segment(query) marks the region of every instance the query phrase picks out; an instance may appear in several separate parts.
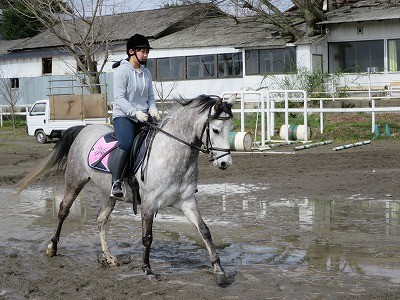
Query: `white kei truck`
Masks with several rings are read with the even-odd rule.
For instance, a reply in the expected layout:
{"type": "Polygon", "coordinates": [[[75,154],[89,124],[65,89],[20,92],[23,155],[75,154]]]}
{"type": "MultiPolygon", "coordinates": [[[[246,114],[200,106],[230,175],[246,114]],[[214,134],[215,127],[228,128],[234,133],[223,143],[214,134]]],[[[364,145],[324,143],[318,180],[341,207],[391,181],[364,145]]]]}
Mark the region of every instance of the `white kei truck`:
{"type": "Polygon", "coordinates": [[[38,143],[44,143],[55,138],[59,138],[64,131],[71,127],[78,125],[101,124],[109,124],[107,99],[105,94],[95,94],[85,95],[51,95],[49,99],[39,100],[34,103],[27,116],[27,133],[31,136],[35,136],[38,143]]]}

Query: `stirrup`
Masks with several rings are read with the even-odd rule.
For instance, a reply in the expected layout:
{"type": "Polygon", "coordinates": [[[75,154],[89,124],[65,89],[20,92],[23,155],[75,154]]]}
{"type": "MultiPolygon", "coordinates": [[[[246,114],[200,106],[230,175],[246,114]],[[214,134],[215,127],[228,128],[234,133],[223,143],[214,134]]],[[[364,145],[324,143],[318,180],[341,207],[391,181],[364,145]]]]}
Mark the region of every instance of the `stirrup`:
{"type": "Polygon", "coordinates": [[[120,180],[116,180],[118,181],[115,181],[111,188],[110,197],[113,198],[121,199],[125,197],[126,193],[126,187],[124,181],[120,180]],[[117,183],[120,183],[121,184],[122,196],[118,196],[113,194],[114,185],[117,183]]]}

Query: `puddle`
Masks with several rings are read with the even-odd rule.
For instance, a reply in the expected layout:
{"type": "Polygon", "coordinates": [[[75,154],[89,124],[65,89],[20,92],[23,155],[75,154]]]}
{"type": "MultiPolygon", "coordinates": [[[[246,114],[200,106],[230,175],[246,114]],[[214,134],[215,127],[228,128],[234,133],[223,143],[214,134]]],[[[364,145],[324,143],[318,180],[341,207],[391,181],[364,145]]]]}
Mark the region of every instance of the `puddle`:
{"type": "MultiPolygon", "coordinates": [[[[400,201],[395,199],[368,199],[356,194],[344,199],[268,199],[268,185],[199,185],[197,196],[202,215],[209,227],[224,266],[233,268],[245,265],[260,266],[273,265],[286,270],[296,269],[297,276],[322,272],[331,274],[344,273],[353,276],[372,276],[400,284],[400,263],[398,259],[400,252],[399,223],[400,201]]],[[[3,204],[0,213],[0,247],[17,249],[30,252],[42,251],[55,229],[59,204],[62,199],[61,189],[28,189],[16,198],[13,190],[1,188],[0,200],[3,204]]],[[[189,221],[174,209],[167,209],[159,212],[155,220],[152,258],[165,272],[182,271],[209,266],[208,258],[200,236],[189,221]]],[[[100,251],[95,218],[101,204],[93,192],[85,189],[75,202],[63,228],[61,239],[65,249],[88,249],[84,251],[100,251]]],[[[118,202],[111,218],[108,233],[111,248],[118,253],[127,253],[140,259],[142,249],[141,240],[140,217],[134,215],[129,204],[118,202]]]]}

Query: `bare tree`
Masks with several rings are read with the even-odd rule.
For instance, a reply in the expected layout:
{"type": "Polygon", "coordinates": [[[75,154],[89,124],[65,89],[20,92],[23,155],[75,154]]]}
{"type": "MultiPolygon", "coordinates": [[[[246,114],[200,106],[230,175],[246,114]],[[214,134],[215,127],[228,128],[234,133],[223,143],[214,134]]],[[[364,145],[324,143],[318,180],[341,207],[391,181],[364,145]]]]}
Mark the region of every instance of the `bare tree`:
{"type": "Polygon", "coordinates": [[[38,20],[42,23],[49,33],[55,35],[74,58],[80,71],[84,74],[84,81],[87,85],[90,93],[101,93],[100,82],[100,76],[108,60],[109,51],[112,41],[112,36],[119,24],[124,21],[124,17],[113,17],[117,7],[123,7],[123,1],[119,1],[118,6],[115,2],[102,0],[14,0],[21,4],[38,20]]]}
{"type": "MultiPolygon", "coordinates": [[[[173,2],[174,5],[201,3],[211,3],[221,8],[222,10],[227,12],[236,16],[249,14],[256,15],[275,25],[282,30],[282,35],[288,35],[293,37],[293,40],[297,40],[303,37],[303,36],[310,37],[314,36],[318,30],[316,27],[318,22],[326,19],[323,9],[323,4],[324,0],[202,0],[182,0],[173,2]],[[306,25],[306,31],[302,33],[293,21],[293,14],[288,14],[282,11],[282,7],[288,7],[291,6],[296,6],[303,21],[306,25]]],[[[170,0],[166,2],[170,4],[170,0]]]]}
{"type": "Polygon", "coordinates": [[[27,80],[22,87],[19,84],[19,80],[17,77],[13,78],[5,78],[2,76],[2,72],[0,69],[0,104],[5,104],[8,108],[10,115],[11,123],[14,130],[15,128],[15,124],[16,118],[15,120],[16,106],[18,101],[19,101],[28,82],[27,80]]]}
{"type": "Polygon", "coordinates": [[[283,12],[279,9],[278,4],[283,4],[278,1],[264,0],[229,0],[236,5],[249,10],[261,17],[264,18],[273,24],[282,29],[282,34],[292,36],[294,40],[298,40],[304,36],[311,37],[315,35],[318,31],[316,27],[317,22],[327,19],[322,9],[323,5],[323,0],[291,0],[291,3],[299,9],[300,14],[306,25],[306,29],[304,33],[299,30],[293,23],[293,19],[289,17],[290,15],[283,12]]]}

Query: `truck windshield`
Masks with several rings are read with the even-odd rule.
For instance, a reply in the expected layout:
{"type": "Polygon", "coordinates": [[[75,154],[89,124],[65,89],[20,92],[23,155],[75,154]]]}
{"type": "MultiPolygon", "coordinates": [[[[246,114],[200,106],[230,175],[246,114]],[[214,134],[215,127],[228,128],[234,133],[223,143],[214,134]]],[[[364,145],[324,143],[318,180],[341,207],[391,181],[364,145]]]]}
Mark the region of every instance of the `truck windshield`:
{"type": "Polygon", "coordinates": [[[46,104],[47,103],[38,103],[36,104],[35,104],[32,108],[30,112],[30,115],[43,115],[45,114],[46,104]]]}

